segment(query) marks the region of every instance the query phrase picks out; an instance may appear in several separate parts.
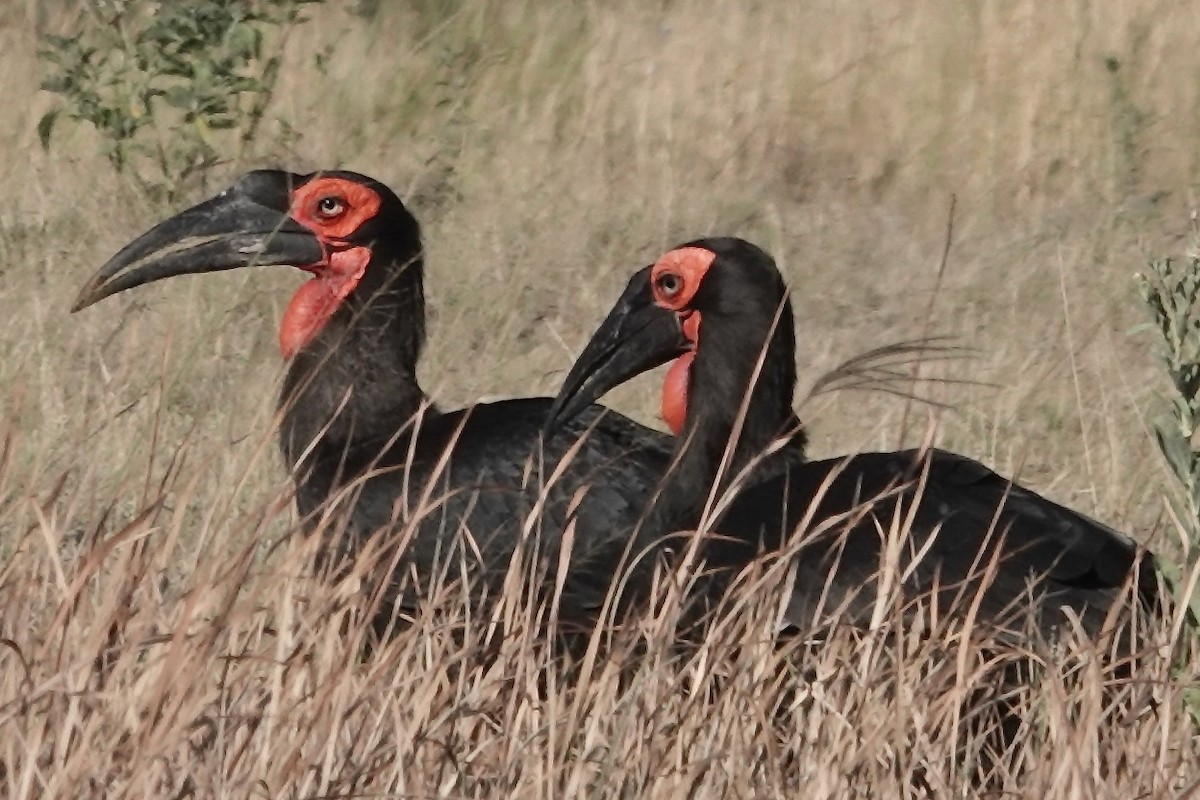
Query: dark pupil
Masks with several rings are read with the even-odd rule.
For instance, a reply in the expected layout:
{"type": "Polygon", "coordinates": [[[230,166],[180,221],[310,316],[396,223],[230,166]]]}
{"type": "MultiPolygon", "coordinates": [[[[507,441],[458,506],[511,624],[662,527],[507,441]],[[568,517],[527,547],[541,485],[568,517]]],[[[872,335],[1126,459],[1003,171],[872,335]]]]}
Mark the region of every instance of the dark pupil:
{"type": "Polygon", "coordinates": [[[660,288],[668,294],[673,294],[677,292],[679,287],[679,278],[671,273],[660,278],[660,288]]]}
{"type": "Polygon", "coordinates": [[[329,214],[335,214],[341,210],[341,201],[332,197],[327,197],[320,200],[319,208],[322,213],[329,214]]]}

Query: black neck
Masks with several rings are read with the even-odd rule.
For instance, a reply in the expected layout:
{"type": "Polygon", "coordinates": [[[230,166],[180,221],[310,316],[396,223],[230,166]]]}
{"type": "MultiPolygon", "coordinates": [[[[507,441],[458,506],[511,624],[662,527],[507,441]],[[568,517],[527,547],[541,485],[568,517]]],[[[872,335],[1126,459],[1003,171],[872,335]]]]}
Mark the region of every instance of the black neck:
{"type": "Polygon", "coordinates": [[[421,406],[424,396],[417,380],[416,367],[425,336],[425,313],[422,258],[419,250],[389,253],[384,246],[377,246],[362,280],[313,341],[297,354],[285,378],[279,401],[283,414],[280,443],[288,468],[298,467],[305,451],[311,452],[306,464],[375,457],[421,406]]]}
{"type": "Polygon", "coordinates": [[[775,309],[764,315],[704,313],[696,355],[691,367],[685,425],[679,439],[674,468],[662,486],[661,500],[652,512],[656,529],[682,529],[696,524],[714,485],[719,493],[740,478],[751,483],[779,470],[783,464],[803,460],[806,437],[792,408],[796,378],[793,322],[789,303],[781,310],[775,323],[775,309]],[[789,437],[786,445],[771,456],[764,453],[782,437],[789,437]],[[748,389],[751,397],[743,415],[742,409],[748,389]],[[731,456],[725,456],[730,442],[734,442],[731,456]],[[747,466],[752,466],[751,473],[741,475],[747,466]]]}

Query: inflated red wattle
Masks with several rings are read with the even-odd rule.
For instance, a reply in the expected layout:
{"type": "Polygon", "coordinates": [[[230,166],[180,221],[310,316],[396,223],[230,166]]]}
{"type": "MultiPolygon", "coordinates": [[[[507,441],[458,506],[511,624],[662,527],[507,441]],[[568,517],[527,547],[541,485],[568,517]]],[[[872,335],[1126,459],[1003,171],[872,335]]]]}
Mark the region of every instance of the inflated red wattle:
{"type": "Polygon", "coordinates": [[[279,332],[280,351],[285,359],[291,359],[319,333],[344,300],[358,285],[370,261],[371,251],[363,246],[332,253],[328,258],[329,263],[316,268],[314,276],[297,290],[284,313],[279,332]]]}
{"type": "MultiPolygon", "coordinates": [[[[687,412],[688,392],[690,381],[690,369],[695,357],[695,349],[676,360],[669,369],[663,384],[661,404],[661,416],[675,435],[679,435],[683,430],[687,412]]],[[[697,312],[690,312],[685,315],[682,322],[682,333],[694,348],[698,346],[701,315],[697,312]]]]}
{"type": "Polygon", "coordinates": [[[678,436],[683,431],[687,410],[687,397],[690,378],[690,368],[696,352],[689,352],[677,359],[670,368],[664,380],[661,404],[661,415],[673,433],[678,436]]]}

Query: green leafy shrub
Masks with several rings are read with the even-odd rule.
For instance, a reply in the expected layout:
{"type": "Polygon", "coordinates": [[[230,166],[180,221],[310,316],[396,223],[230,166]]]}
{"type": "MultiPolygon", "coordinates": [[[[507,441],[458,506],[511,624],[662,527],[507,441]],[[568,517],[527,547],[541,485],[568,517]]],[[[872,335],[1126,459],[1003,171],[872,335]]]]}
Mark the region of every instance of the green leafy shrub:
{"type": "MultiPolygon", "coordinates": [[[[1152,318],[1146,326],[1159,332],[1158,352],[1173,387],[1172,395],[1163,398],[1168,408],[1153,421],[1158,447],[1176,480],[1174,490],[1167,493],[1182,541],[1181,555],[1174,559],[1160,551],[1157,564],[1177,598],[1186,603],[1189,613],[1183,635],[1194,642],[1200,634],[1200,593],[1194,583],[1196,572],[1200,567],[1200,454],[1196,446],[1200,432],[1200,269],[1200,258],[1193,255],[1184,260],[1167,258],[1152,260],[1147,271],[1136,276],[1140,291],[1152,318]]],[[[1190,714],[1195,731],[1200,731],[1200,687],[1193,685],[1182,692],[1184,704],[1190,714]]],[[[1188,661],[1189,647],[1177,647],[1175,665],[1178,674],[1194,681],[1194,666],[1188,661]]]]}
{"type": "MultiPolygon", "coordinates": [[[[1158,352],[1173,388],[1171,395],[1164,398],[1167,409],[1152,422],[1158,446],[1176,481],[1175,490],[1168,493],[1174,515],[1185,535],[1182,557],[1175,564],[1164,558],[1160,566],[1177,587],[1185,581],[1200,557],[1200,455],[1195,446],[1200,430],[1200,279],[1200,259],[1193,257],[1183,260],[1165,258],[1151,261],[1147,272],[1137,276],[1139,288],[1152,319],[1147,326],[1159,332],[1158,352]]],[[[1194,594],[1189,600],[1194,614],[1200,614],[1200,606],[1194,594]]]]}
{"type": "Polygon", "coordinates": [[[152,198],[167,201],[205,186],[207,170],[222,160],[220,152],[242,153],[255,139],[278,77],[282,38],[292,26],[302,22],[301,7],[324,0],[209,0],[154,2],[147,0],[90,0],[75,35],[48,35],[40,54],[49,71],[41,87],[59,96],[60,104],[42,117],[37,130],[43,147],[50,149],[55,123],[62,117],[92,126],[101,134],[108,160],[118,172],[129,175],[152,198]],[[266,54],[267,33],[275,30],[281,35],[270,55],[266,54]]]}

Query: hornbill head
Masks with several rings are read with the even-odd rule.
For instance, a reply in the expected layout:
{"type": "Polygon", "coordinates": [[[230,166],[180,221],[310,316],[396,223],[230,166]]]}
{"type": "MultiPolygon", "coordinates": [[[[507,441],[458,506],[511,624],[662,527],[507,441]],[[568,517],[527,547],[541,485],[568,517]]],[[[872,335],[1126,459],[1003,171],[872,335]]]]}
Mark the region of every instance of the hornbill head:
{"type": "Polygon", "coordinates": [[[120,291],[173,276],[256,266],[287,265],[309,272],[313,277],[296,292],[283,317],[279,338],[282,354],[289,359],[311,341],[334,315],[364,294],[395,279],[383,269],[367,270],[372,262],[382,262],[410,272],[420,292],[421,251],[419,225],[395,194],[385,185],[364,175],[342,170],[299,175],[277,170],[258,170],[247,173],[219,194],[155,226],[114,255],[82,288],[71,310],[76,312],[120,291]]]}
{"type": "MultiPolygon", "coordinates": [[[[644,372],[675,359],[665,379],[662,396],[662,416],[676,436],[682,432],[687,414],[692,369],[699,347],[702,318],[712,326],[719,320],[723,335],[713,345],[733,348],[722,361],[752,368],[740,354],[744,349],[752,360],[773,334],[786,339],[779,351],[787,356],[786,372],[794,383],[794,335],[784,282],[771,257],[757,246],[736,237],[703,238],[678,246],[636,274],[570,370],[551,408],[545,428],[552,431],[587,407],[611,389],[644,372]]],[[[741,378],[725,370],[705,377],[711,389],[741,378]]]]}

